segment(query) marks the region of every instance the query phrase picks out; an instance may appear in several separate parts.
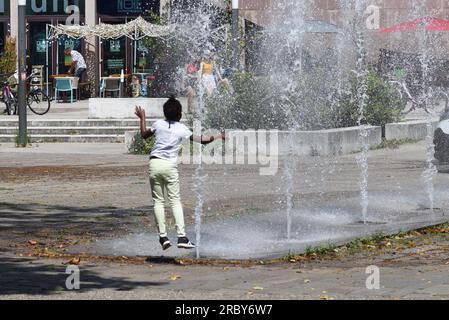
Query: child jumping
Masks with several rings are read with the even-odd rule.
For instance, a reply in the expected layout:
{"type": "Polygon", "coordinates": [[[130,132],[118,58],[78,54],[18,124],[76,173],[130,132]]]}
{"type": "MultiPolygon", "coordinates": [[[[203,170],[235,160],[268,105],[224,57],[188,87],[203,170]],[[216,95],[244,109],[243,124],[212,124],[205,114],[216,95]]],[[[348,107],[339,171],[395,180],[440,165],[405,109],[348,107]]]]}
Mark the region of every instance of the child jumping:
{"type": "Polygon", "coordinates": [[[223,135],[213,136],[206,139],[202,137],[196,136],[184,125],[180,123],[182,116],[182,105],[178,100],[172,97],[163,105],[165,120],[160,120],[154,123],[152,127],[147,130],[145,110],[141,107],[136,107],[135,113],[140,119],[140,127],[142,139],[147,139],[155,135],[155,143],[150,155],[150,167],[149,171],[155,217],[159,231],[160,241],[163,250],[167,250],[171,247],[171,243],[168,237],[165,220],[165,199],[164,195],[166,194],[175,219],[178,238],[178,248],[185,249],[194,249],[195,245],[186,237],[183,209],[180,196],[180,188],[178,168],[178,156],[184,139],[190,139],[190,140],[204,145],[209,144],[216,140],[225,139],[223,135]]]}

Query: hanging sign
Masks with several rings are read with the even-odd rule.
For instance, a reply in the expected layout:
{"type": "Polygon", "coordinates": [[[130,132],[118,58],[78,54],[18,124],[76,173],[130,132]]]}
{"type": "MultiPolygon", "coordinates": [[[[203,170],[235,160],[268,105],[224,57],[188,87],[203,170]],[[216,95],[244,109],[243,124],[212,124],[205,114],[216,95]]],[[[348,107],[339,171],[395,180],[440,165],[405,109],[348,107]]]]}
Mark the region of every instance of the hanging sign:
{"type": "Polygon", "coordinates": [[[99,15],[120,16],[132,16],[147,15],[151,13],[151,12],[159,16],[160,10],[160,0],[97,0],[97,6],[99,15]]]}
{"type": "Polygon", "coordinates": [[[27,0],[27,15],[64,15],[62,16],[70,15],[73,11],[70,6],[78,6],[80,14],[84,14],[85,10],[85,0],[27,0]]]}

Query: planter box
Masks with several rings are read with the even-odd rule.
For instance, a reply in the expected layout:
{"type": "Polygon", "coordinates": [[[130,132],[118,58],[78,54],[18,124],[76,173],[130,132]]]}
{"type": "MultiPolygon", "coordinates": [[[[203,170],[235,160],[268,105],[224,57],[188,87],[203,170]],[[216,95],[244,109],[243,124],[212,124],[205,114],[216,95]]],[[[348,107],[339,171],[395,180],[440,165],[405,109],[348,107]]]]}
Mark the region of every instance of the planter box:
{"type": "MultiPolygon", "coordinates": [[[[420,121],[415,121],[400,123],[394,123],[386,125],[386,132],[385,130],[387,140],[398,140],[407,139],[418,140],[422,140],[426,139],[428,133],[427,128],[428,120],[418,120],[420,121]]],[[[432,135],[438,126],[439,120],[434,118],[431,122],[432,124],[432,135]]]]}
{"type": "MultiPolygon", "coordinates": [[[[250,130],[244,131],[227,131],[228,139],[225,145],[227,155],[233,154],[238,157],[251,156],[256,156],[260,154],[274,156],[286,156],[290,155],[301,156],[321,156],[350,154],[361,150],[360,137],[363,128],[359,127],[348,128],[318,131],[300,131],[296,132],[276,131],[254,131],[250,130]]],[[[377,147],[382,141],[382,132],[381,127],[366,127],[368,133],[367,142],[369,147],[377,147]]],[[[136,132],[132,131],[126,133],[125,138],[127,151],[129,152],[136,132]]]]}

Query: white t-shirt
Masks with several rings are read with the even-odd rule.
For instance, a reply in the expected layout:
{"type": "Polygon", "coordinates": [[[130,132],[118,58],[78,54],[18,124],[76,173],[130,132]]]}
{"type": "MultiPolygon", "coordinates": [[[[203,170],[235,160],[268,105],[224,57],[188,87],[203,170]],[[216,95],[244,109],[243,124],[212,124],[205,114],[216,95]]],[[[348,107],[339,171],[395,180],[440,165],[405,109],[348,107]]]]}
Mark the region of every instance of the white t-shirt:
{"type": "Polygon", "coordinates": [[[71,56],[72,62],[77,62],[76,68],[75,72],[79,69],[83,68],[84,69],[88,68],[87,67],[86,63],[83,57],[78,51],[74,50],[71,51],[71,56]]]}
{"type": "Polygon", "coordinates": [[[156,157],[163,160],[167,160],[177,162],[179,153],[184,139],[189,139],[193,135],[192,131],[185,126],[185,125],[178,122],[169,122],[165,120],[160,120],[155,122],[151,128],[155,133],[155,138],[156,140],[151,153],[150,157],[156,157]]]}

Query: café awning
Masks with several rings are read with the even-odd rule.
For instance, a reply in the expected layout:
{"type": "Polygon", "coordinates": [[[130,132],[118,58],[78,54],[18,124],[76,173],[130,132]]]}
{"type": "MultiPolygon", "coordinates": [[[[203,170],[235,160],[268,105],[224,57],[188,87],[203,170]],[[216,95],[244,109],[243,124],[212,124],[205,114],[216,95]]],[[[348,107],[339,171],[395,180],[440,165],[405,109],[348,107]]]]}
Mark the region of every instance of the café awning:
{"type": "Polygon", "coordinates": [[[449,31],[449,21],[441,19],[430,17],[425,17],[423,18],[417,19],[413,21],[403,23],[387,28],[381,30],[382,33],[407,32],[413,32],[421,30],[430,31],[449,31]]]}
{"type": "Polygon", "coordinates": [[[77,25],[73,26],[69,25],[48,25],[49,28],[48,33],[48,40],[53,40],[63,36],[67,36],[75,39],[79,39],[89,37],[99,37],[105,39],[118,39],[123,37],[127,37],[136,41],[148,37],[158,38],[170,36],[175,30],[175,25],[159,25],[153,24],[138,16],[138,18],[125,24],[109,24],[101,23],[97,25],[77,25]]]}

